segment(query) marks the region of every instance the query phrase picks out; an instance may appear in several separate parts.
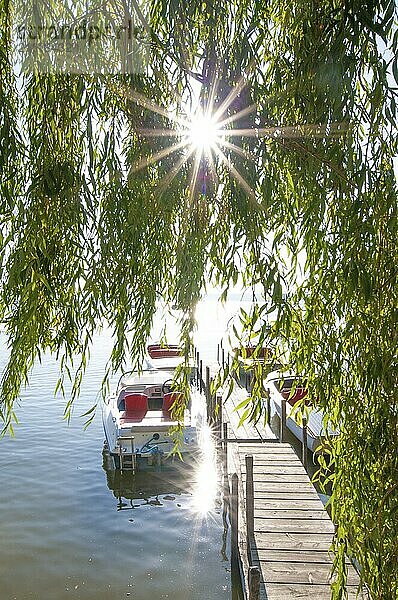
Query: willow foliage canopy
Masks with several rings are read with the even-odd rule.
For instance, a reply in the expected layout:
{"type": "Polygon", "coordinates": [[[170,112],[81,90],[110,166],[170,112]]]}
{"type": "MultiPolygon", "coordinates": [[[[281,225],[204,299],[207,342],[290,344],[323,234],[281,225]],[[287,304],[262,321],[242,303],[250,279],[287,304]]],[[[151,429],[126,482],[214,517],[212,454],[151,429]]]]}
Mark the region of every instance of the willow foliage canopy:
{"type": "MultiPolygon", "coordinates": [[[[192,341],[195,308],[208,280],[226,290],[238,281],[256,290],[258,307],[243,319],[242,343],[253,335],[263,345],[266,315],[275,310],[278,316],[269,334],[288,357],[291,369],[306,376],[314,399],[342,432],[331,448],[331,469],[323,469],[333,485],[331,507],[337,530],[335,542],[337,578],[332,590],[335,598],[344,598],[344,554],[355,557],[373,599],[398,599],[398,402],[397,381],[398,309],[397,192],[393,163],[396,152],[396,108],[398,79],[396,9],[394,1],[287,0],[215,2],[211,0],[151,0],[148,11],[149,60],[142,72],[122,74],[72,74],[22,69],[13,56],[11,33],[16,9],[10,0],[0,0],[0,200],[1,320],[9,340],[10,358],[1,383],[1,414],[6,428],[14,422],[13,404],[34,362],[46,350],[59,355],[63,374],[68,374],[76,354],[74,394],[79,388],[94,331],[105,320],[114,328],[115,342],[110,364],[115,370],[124,363],[126,353],[140,360],[159,297],[182,310],[182,340],[188,349],[192,341]],[[209,160],[181,143],[181,127],[170,114],[185,115],[191,98],[199,94],[203,107],[214,106],[227,132],[209,160]]],[[[111,10],[125,14],[127,4],[114,1],[111,10]]]]}

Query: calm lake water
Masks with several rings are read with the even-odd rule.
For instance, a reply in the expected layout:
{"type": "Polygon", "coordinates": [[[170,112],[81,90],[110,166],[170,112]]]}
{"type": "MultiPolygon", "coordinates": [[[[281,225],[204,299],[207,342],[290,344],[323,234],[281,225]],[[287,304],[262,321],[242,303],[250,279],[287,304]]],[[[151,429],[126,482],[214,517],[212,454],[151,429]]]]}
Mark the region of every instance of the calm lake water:
{"type": "MultiPolygon", "coordinates": [[[[224,524],[221,496],[213,456],[208,456],[202,464],[181,474],[170,471],[119,475],[105,468],[102,452],[104,439],[100,411],[88,429],[84,430],[81,414],[93,405],[98,395],[110,346],[110,339],[105,334],[96,339],[90,363],[72,420],[69,426],[62,418],[65,401],[53,395],[59,369],[54,359],[47,357],[33,371],[28,388],[23,391],[17,413],[19,421],[14,439],[7,437],[0,440],[0,600],[123,600],[129,598],[137,600],[159,600],[165,598],[176,600],[223,600],[231,597],[228,537],[224,524]]],[[[228,319],[239,303],[221,314],[213,302],[212,309],[201,309],[205,318],[198,334],[198,342],[205,358],[211,358],[228,319]]],[[[4,336],[0,335],[0,370],[4,367],[6,356],[4,336]]]]}

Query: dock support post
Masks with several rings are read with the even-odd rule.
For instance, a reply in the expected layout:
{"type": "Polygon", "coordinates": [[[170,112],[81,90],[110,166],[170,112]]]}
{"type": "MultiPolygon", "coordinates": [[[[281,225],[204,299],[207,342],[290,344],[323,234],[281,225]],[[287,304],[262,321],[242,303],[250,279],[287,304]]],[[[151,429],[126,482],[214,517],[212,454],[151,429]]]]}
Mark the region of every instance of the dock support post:
{"type": "Polygon", "coordinates": [[[213,418],[212,404],[210,390],[210,367],[206,367],[206,374],[205,391],[206,397],[207,411],[208,423],[210,423],[213,418]]]}
{"type": "Polygon", "coordinates": [[[223,414],[223,404],[221,395],[216,397],[217,415],[217,435],[219,442],[221,442],[222,436],[223,414]]]}
{"type": "Polygon", "coordinates": [[[280,430],[280,442],[282,443],[285,441],[286,437],[286,399],[282,398],[281,409],[280,430]]]}
{"type": "Polygon", "coordinates": [[[245,455],[246,475],[246,531],[247,553],[248,562],[250,566],[252,565],[251,542],[254,536],[254,493],[253,470],[253,455],[245,455]]]}
{"type": "Polygon", "coordinates": [[[222,429],[223,439],[223,466],[224,474],[228,475],[228,441],[227,443],[228,435],[228,425],[225,421],[222,425],[223,431],[222,429]]]}
{"type": "Polygon", "coordinates": [[[249,600],[260,600],[260,569],[255,566],[250,566],[248,572],[249,597],[249,600]]]}
{"type": "Polygon", "coordinates": [[[196,351],[196,377],[197,389],[200,390],[200,376],[199,372],[200,366],[200,356],[199,351],[196,351]]]}
{"type": "Polygon", "coordinates": [[[271,420],[270,409],[271,411],[270,398],[269,393],[267,393],[266,400],[266,423],[269,427],[270,426],[271,420]]]}
{"type": "Polygon", "coordinates": [[[224,485],[224,493],[229,495],[229,490],[228,467],[228,441],[227,443],[228,435],[228,425],[225,421],[223,424],[223,428],[222,435],[223,433],[222,454],[223,473],[224,485]]]}
{"type": "Polygon", "coordinates": [[[308,462],[308,457],[307,430],[307,419],[304,415],[302,418],[302,432],[303,436],[302,443],[302,462],[305,469],[307,470],[308,462]]]}
{"type": "Polygon", "coordinates": [[[199,390],[201,394],[203,391],[203,362],[200,358],[199,365],[199,390]]]}
{"type": "Polygon", "coordinates": [[[233,582],[238,580],[240,576],[239,563],[238,536],[238,475],[234,473],[231,479],[231,492],[230,511],[231,533],[231,574],[233,582]]]}

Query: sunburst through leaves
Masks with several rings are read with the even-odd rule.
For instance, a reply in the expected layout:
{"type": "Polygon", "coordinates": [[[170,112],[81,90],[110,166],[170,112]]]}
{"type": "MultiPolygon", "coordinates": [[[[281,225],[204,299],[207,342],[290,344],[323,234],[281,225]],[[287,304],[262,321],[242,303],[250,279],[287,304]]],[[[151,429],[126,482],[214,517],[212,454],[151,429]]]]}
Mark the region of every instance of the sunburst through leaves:
{"type": "Polygon", "coordinates": [[[136,133],[145,138],[166,138],[171,140],[170,144],[158,151],[135,162],[130,168],[130,172],[136,172],[173,154],[180,154],[169,173],[164,177],[160,185],[160,190],[165,189],[178,174],[186,163],[193,161],[189,186],[190,195],[193,197],[198,187],[204,195],[207,190],[206,181],[209,177],[215,181],[218,166],[222,164],[248,196],[257,201],[256,194],[234,163],[233,154],[255,162],[256,154],[234,141],[238,140],[256,140],[260,143],[267,139],[276,142],[284,139],[321,138],[335,137],[347,133],[349,127],[347,123],[277,125],[269,125],[262,123],[261,112],[255,102],[234,112],[235,102],[249,82],[243,76],[222,101],[216,101],[218,82],[213,83],[208,94],[201,90],[200,97],[208,96],[206,100],[200,102],[195,110],[180,114],[176,114],[128,88],[119,89],[118,94],[167,119],[173,126],[161,128],[137,128],[136,133]],[[252,125],[248,127],[237,126],[247,115],[252,115],[252,125]]]}

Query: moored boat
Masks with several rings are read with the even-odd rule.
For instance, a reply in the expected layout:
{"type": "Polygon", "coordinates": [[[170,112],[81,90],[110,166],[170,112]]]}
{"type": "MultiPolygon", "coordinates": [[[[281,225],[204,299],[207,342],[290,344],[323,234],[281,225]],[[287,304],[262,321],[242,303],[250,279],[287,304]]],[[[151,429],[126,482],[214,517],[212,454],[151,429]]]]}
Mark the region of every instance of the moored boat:
{"type": "Polygon", "coordinates": [[[174,369],[184,362],[184,358],[182,348],[177,345],[162,345],[158,343],[147,345],[147,356],[146,361],[153,369],[169,371],[174,369]]]}
{"type": "Polygon", "coordinates": [[[123,374],[119,381],[116,391],[104,401],[102,411],[103,423],[108,450],[116,468],[136,470],[142,460],[147,464],[160,464],[172,455],[176,441],[170,429],[180,427],[181,432],[177,449],[184,460],[198,452],[198,438],[204,419],[204,400],[192,384],[190,391],[190,396],[181,421],[177,421],[174,414],[174,404],[185,403],[183,392],[171,389],[174,376],[173,367],[169,364],[169,370],[153,368],[123,374]]]}
{"type": "Polygon", "coordinates": [[[308,392],[305,381],[293,374],[282,374],[276,370],[268,375],[264,382],[264,386],[269,395],[270,402],[271,414],[277,414],[279,418],[282,418],[282,404],[286,402],[286,426],[298,440],[303,441],[303,426],[294,416],[296,405],[299,401],[303,401],[307,407],[306,411],[307,421],[307,446],[311,452],[320,451],[326,437],[332,437],[338,435],[339,431],[332,429],[329,425],[326,431],[324,421],[324,414],[322,409],[313,406],[307,401],[308,392]]]}

